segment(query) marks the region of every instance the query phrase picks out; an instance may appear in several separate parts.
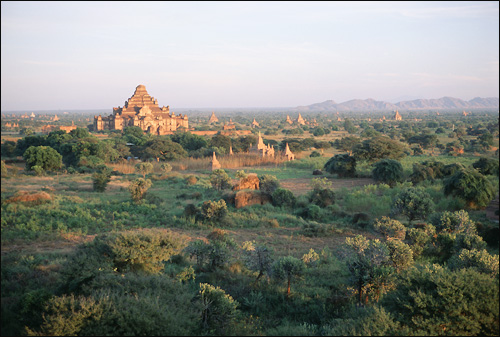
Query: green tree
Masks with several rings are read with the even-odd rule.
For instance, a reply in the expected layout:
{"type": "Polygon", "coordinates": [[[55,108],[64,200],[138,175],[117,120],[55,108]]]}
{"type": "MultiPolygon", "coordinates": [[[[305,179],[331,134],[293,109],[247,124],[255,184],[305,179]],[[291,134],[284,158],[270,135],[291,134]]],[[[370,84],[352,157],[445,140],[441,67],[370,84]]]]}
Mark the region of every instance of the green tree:
{"type": "Polygon", "coordinates": [[[62,166],[62,156],[55,150],[50,147],[46,146],[31,146],[24,152],[23,156],[26,162],[26,167],[28,170],[32,170],[33,166],[39,166],[44,170],[51,171],[59,170],[62,166]]]}
{"type": "Polygon", "coordinates": [[[309,202],[310,202],[320,207],[324,208],[335,203],[335,194],[332,188],[332,183],[326,178],[314,178],[311,183],[312,189],[307,195],[309,202]]]}
{"type": "Polygon", "coordinates": [[[374,162],[381,159],[399,159],[405,156],[404,149],[405,151],[405,146],[398,141],[393,140],[387,137],[382,136],[371,139],[365,140],[360,144],[356,145],[353,150],[354,157],[358,160],[366,160],[370,162],[374,162]]]}
{"type": "Polygon", "coordinates": [[[271,255],[271,250],[264,245],[256,245],[254,241],[247,241],[243,243],[244,260],[247,267],[251,270],[258,272],[258,275],[255,281],[256,283],[265,273],[269,273],[273,262],[271,255]]]}
{"type": "Polygon", "coordinates": [[[482,157],[484,158],[481,158],[477,161],[472,164],[473,167],[478,170],[481,174],[486,175],[499,175],[499,160],[497,159],[493,159],[482,157]]]}
{"type": "Polygon", "coordinates": [[[278,188],[273,192],[272,197],[272,202],[274,206],[281,207],[287,207],[292,208],[295,206],[296,202],[296,198],[294,194],[290,190],[282,188],[278,188]]]}
{"type": "Polygon", "coordinates": [[[187,151],[195,151],[208,146],[208,143],[203,136],[195,135],[189,132],[177,132],[171,136],[172,141],[178,143],[187,151]]]}
{"type": "Polygon", "coordinates": [[[145,194],[147,191],[152,185],[152,183],[150,179],[149,179],[138,178],[131,182],[131,183],[128,188],[129,192],[131,193],[132,199],[136,202],[138,202],[144,198],[145,194]]]}
{"type": "Polygon", "coordinates": [[[340,177],[355,177],[356,173],[356,159],[352,156],[347,155],[349,154],[337,154],[328,160],[324,165],[324,169],[331,174],[336,174],[340,177]]]}
{"type": "Polygon", "coordinates": [[[173,142],[169,137],[165,138],[161,136],[158,136],[154,138],[146,142],[146,143],[143,147],[142,155],[141,156],[143,160],[152,159],[159,161],[165,161],[177,159],[187,156],[187,152],[182,147],[180,144],[173,142]]]}
{"type": "Polygon", "coordinates": [[[286,256],[279,259],[274,263],[272,268],[274,277],[279,280],[287,280],[287,286],[286,295],[288,299],[291,292],[291,283],[292,279],[296,277],[300,277],[304,271],[305,267],[304,262],[294,257],[290,256],[286,256]]]}
{"type": "Polygon", "coordinates": [[[102,165],[98,167],[97,171],[92,174],[93,188],[94,191],[99,192],[104,192],[106,189],[107,184],[110,182],[112,173],[112,169],[111,169],[104,165],[102,165]]]}
{"type": "Polygon", "coordinates": [[[214,188],[219,191],[230,188],[231,186],[231,179],[224,169],[217,169],[212,171],[210,175],[210,182],[213,188],[214,188]]]}
{"type": "Polygon", "coordinates": [[[280,183],[276,176],[266,174],[259,177],[259,188],[261,192],[271,195],[275,192],[274,191],[280,187],[280,183]]]}
{"type": "Polygon", "coordinates": [[[204,334],[225,335],[231,335],[235,324],[238,312],[237,306],[240,304],[222,289],[206,283],[200,283],[199,297],[202,305],[202,315],[201,319],[204,331],[204,334]]]}
{"type": "Polygon", "coordinates": [[[403,168],[401,163],[396,160],[390,159],[383,159],[376,163],[375,162],[372,172],[373,179],[378,182],[381,182],[389,185],[390,186],[394,186],[396,182],[402,181],[403,177],[403,168]]]}
{"type": "Polygon", "coordinates": [[[209,200],[204,202],[201,208],[201,213],[204,219],[214,222],[218,222],[224,219],[227,215],[228,211],[226,202],[222,199],[218,201],[213,201],[209,200]]]}
{"type": "Polygon", "coordinates": [[[207,249],[207,257],[209,269],[213,271],[223,266],[228,263],[230,256],[231,251],[236,247],[234,240],[227,236],[227,232],[221,229],[215,228],[207,237],[209,243],[207,249]]]}
{"type": "Polygon", "coordinates": [[[417,219],[421,219],[425,220],[429,215],[433,213],[434,204],[429,194],[424,189],[411,187],[403,190],[396,196],[391,209],[391,215],[403,215],[407,217],[410,225],[413,220],[417,219]]]}
{"type": "Polygon", "coordinates": [[[174,255],[179,253],[186,244],[183,237],[170,231],[162,229],[142,229],[140,230],[115,232],[98,235],[92,242],[80,245],[62,266],[61,273],[63,282],[67,291],[81,291],[85,286],[92,287],[92,282],[98,282],[102,277],[106,277],[116,272],[123,273],[132,272],[144,274],[157,274],[162,272],[164,268],[164,262],[169,260],[174,255]]]}
{"type": "Polygon", "coordinates": [[[475,249],[462,249],[459,253],[454,255],[448,262],[448,266],[453,270],[465,268],[472,268],[482,273],[488,274],[492,277],[498,278],[499,274],[499,255],[490,255],[486,249],[481,250],[475,249]]]}
{"type": "Polygon", "coordinates": [[[336,148],[344,151],[351,155],[353,150],[357,145],[361,143],[361,139],[359,137],[349,136],[348,137],[344,137],[339,140],[339,139],[335,140],[335,144],[334,142],[336,148]]]}
{"type": "Polygon", "coordinates": [[[344,122],[344,128],[349,134],[353,134],[356,133],[357,129],[354,125],[350,119],[346,118],[344,122]]]}
{"type": "Polygon", "coordinates": [[[480,273],[472,269],[460,269],[453,272],[441,266],[434,264],[413,267],[404,272],[399,274],[396,290],[388,294],[383,301],[384,308],[392,314],[395,320],[411,330],[413,335],[450,335],[459,336],[482,335],[499,335],[499,292],[498,281],[488,275],[480,273]]]}
{"type": "Polygon", "coordinates": [[[492,184],[485,176],[474,170],[461,170],[444,180],[444,191],[445,195],[451,195],[464,200],[469,208],[473,209],[486,207],[495,196],[496,191],[492,184]]]}
{"type": "Polygon", "coordinates": [[[390,258],[389,248],[378,240],[369,240],[365,237],[361,235],[357,235],[354,237],[348,237],[343,248],[343,253],[349,271],[351,275],[350,281],[357,291],[358,301],[359,306],[363,303],[367,304],[371,294],[377,302],[381,294],[385,293],[390,283],[390,276],[394,270],[390,258]]]}
{"type": "Polygon", "coordinates": [[[140,163],[136,164],[134,168],[135,168],[136,172],[143,175],[144,180],[145,179],[147,174],[151,173],[153,170],[153,164],[149,162],[142,162],[144,163],[140,163]]]}
{"type": "Polygon", "coordinates": [[[405,243],[398,239],[387,240],[386,244],[389,250],[389,255],[393,266],[397,273],[409,267],[413,264],[413,252],[409,245],[405,243]]]}
{"type": "Polygon", "coordinates": [[[209,143],[209,146],[212,147],[223,148],[225,152],[223,153],[229,153],[229,152],[231,145],[231,138],[223,135],[219,133],[212,137],[212,138],[209,143]]]}
{"type": "Polygon", "coordinates": [[[406,227],[402,223],[397,220],[384,216],[379,220],[377,219],[373,225],[375,230],[385,236],[386,239],[393,238],[397,239],[404,240],[406,236],[406,227]]]}

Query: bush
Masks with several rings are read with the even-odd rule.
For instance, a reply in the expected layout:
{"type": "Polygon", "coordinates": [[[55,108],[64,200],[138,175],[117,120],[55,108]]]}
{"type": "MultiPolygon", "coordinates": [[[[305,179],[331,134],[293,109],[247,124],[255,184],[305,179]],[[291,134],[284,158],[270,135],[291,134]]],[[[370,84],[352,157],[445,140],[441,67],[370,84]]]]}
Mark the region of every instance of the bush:
{"type": "Polygon", "coordinates": [[[396,271],[399,272],[407,268],[413,264],[413,251],[409,246],[398,239],[391,239],[386,242],[387,248],[388,246],[390,258],[396,271]]]}
{"type": "Polygon", "coordinates": [[[272,195],[280,186],[279,180],[278,180],[276,176],[266,174],[259,177],[259,185],[260,191],[269,195],[272,195]]]}
{"type": "Polygon", "coordinates": [[[340,177],[354,177],[356,174],[356,158],[347,154],[338,154],[328,160],[325,165],[324,169],[331,174],[336,174],[340,177]]]}
{"type": "Polygon", "coordinates": [[[153,164],[149,162],[146,162],[142,163],[136,164],[134,168],[135,168],[136,172],[143,175],[143,179],[145,179],[146,175],[152,172],[153,170],[153,164]]]}
{"type": "Polygon", "coordinates": [[[225,218],[228,212],[227,206],[225,201],[221,199],[221,200],[217,201],[213,201],[209,200],[204,202],[201,208],[201,213],[204,219],[215,222],[220,221],[225,218]]]}
{"type": "Polygon", "coordinates": [[[384,306],[402,326],[410,329],[414,335],[490,335],[499,335],[499,292],[498,281],[488,275],[483,274],[471,269],[463,269],[452,271],[435,264],[431,266],[424,266],[413,268],[399,275],[398,282],[396,290],[388,294],[383,301],[384,306]]]}
{"type": "Polygon", "coordinates": [[[407,217],[410,223],[416,219],[426,219],[428,215],[433,214],[434,204],[429,194],[424,190],[420,188],[414,188],[406,188],[397,195],[393,203],[391,210],[391,215],[403,215],[407,217]]]}
{"type": "Polygon", "coordinates": [[[52,148],[48,146],[31,146],[24,152],[23,156],[26,162],[26,168],[32,171],[34,166],[38,166],[42,169],[48,171],[54,171],[60,169],[62,166],[62,157],[57,151],[52,148]]]}
{"type": "Polygon", "coordinates": [[[213,171],[212,172],[210,176],[210,182],[213,188],[219,191],[226,189],[231,188],[231,180],[227,173],[222,169],[217,169],[213,171]]]}
{"type": "Polygon", "coordinates": [[[333,190],[329,189],[314,189],[308,194],[309,202],[310,202],[320,207],[324,208],[330,205],[336,204],[335,203],[335,194],[333,190]]]}
{"type": "Polygon", "coordinates": [[[406,235],[406,227],[400,222],[396,220],[384,216],[380,220],[376,220],[374,224],[374,229],[378,232],[384,235],[387,238],[385,239],[392,238],[404,240],[406,235]]]}
{"type": "Polygon", "coordinates": [[[230,295],[226,294],[224,290],[206,283],[200,283],[199,297],[202,305],[202,322],[204,334],[227,335],[231,335],[233,329],[236,322],[236,319],[238,312],[237,308],[239,303],[233,299],[230,295]]]}
{"type": "Polygon", "coordinates": [[[111,179],[112,169],[109,168],[104,165],[103,165],[99,167],[97,172],[93,173],[92,177],[93,183],[93,190],[97,192],[104,192],[106,189],[107,184],[109,183],[111,179]]]}
{"type": "Polygon", "coordinates": [[[272,197],[272,202],[274,206],[281,207],[287,207],[292,208],[294,207],[296,202],[296,198],[294,194],[289,190],[288,189],[278,188],[273,192],[272,197]]]}
{"type": "Polygon", "coordinates": [[[136,202],[138,202],[144,198],[147,191],[152,185],[151,179],[147,179],[139,178],[131,182],[131,183],[128,188],[129,192],[131,193],[132,199],[136,202]]]}
{"type": "Polygon", "coordinates": [[[485,176],[474,170],[461,170],[444,180],[444,191],[445,195],[452,195],[458,198],[460,198],[466,201],[468,207],[473,209],[478,208],[486,207],[490,201],[494,198],[496,193],[495,189],[489,180],[485,176]]]}
{"type": "Polygon", "coordinates": [[[452,270],[460,269],[465,268],[472,268],[482,273],[488,274],[493,277],[498,277],[499,273],[499,256],[489,254],[486,249],[481,250],[475,249],[470,250],[468,249],[462,249],[459,253],[455,255],[449,260],[448,265],[452,270]]]}
{"type": "Polygon", "coordinates": [[[331,225],[329,225],[323,224],[312,221],[311,222],[305,223],[300,231],[300,234],[309,237],[323,237],[328,235],[331,231],[331,225]]]}
{"type": "Polygon", "coordinates": [[[403,168],[401,164],[397,160],[389,159],[384,159],[374,164],[374,167],[372,171],[372,176],[375,181],[385,183],[393,187],[397,182],[401,182],[403,177],[403,168]]]}
{"type": "Polygon", "coordinates": [[[425,224],[424,228],[410,228],[406,236],[407,241],[408,241],[413,252],[414,258],[420,256],[431,242],[436,232],[435,227],[429,224],[425,224]]]}
{"type": "Polygon", "coordinates": [[[473,167],[478,170],[481,174],[486,175],[499,175],[499,161],[496,159],[483,158],[485,157],[481,158],[477,161],[472,164],[473,167]]]}
{"type": "Polygon", "coordinates": [[[294,257],[290,256],[286,256],[281,258],[274,263],[272,268],[273,272],[273,277],[279,280],[287,280],[287,286],[286,295],[288,299],[291,292],[291,281],[296,277],[300,277],[302,274],[305,268],[304,262],[294,257]]]}

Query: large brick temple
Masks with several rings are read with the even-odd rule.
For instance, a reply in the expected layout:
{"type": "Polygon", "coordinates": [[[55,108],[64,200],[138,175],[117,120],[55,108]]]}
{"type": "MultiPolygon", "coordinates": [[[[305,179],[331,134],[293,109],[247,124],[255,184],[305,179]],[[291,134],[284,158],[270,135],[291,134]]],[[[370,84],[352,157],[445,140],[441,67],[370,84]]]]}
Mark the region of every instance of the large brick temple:
{"type": "Polygon", "coordinates": [[[176,116],[173,112],[171,114],[168,106],[158,107],[158,101],[149,95],[144,85],[138,85],[135,90],[134,94],[125,103],[124,107],[114,107],[112,115],[106,117],[94,116],[94,131],[109,130],[122,130],[128,126],[138,126],[143,130],[150,133],[158,135],[168,134],[182,128],[188,129],[188,117],[180,114],[176,116]]]}

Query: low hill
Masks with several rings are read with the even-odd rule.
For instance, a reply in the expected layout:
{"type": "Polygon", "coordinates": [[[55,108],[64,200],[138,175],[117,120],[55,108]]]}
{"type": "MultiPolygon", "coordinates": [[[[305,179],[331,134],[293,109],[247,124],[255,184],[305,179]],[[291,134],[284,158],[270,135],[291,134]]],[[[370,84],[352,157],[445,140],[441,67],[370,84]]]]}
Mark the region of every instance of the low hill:
{"type": "Polygon", "coordinates": [[[451,97],[443,97],[438,99],[419,99],[407,101],[402,101],[394,104],[389,102],[379,101],[372,99],[355,99],[340,103],[330,100],[321,103],[317,103],[305,106],[298,106],[293,110],[303,112],[316,111],[320,112],[333,111],[364,111],[409,110],[447,109],[448,110],[458,109],[456,110],[479,109],[499,109],[499,98],[496,97],[484,98],[477,97],[471,100],[467,101],[451,97]]]}

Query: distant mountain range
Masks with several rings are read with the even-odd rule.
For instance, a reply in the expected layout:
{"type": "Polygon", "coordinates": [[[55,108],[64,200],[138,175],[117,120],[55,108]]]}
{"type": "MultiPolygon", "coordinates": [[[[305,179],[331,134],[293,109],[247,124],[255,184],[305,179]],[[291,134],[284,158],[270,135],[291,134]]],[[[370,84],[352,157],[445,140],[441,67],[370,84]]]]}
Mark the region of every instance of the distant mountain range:
{"type": "Polygon", "coordinates": [[[310,112],[315,111],[319,112],[334,111],[376,111],[399,110],[419,110],[442,109],[452,110],[457,109],[465,110],[468,109],[499,109],[499,98],[495,97],[483,98],[477,97],[468,101],[463,100],[451,97],[443,97],[438,99],[418,99],[393,103],[382,101],[377,101],[373,99],[357,99],[351,100],[341,103],[337,103],[331,99],[321,103],[317,103],[305,106],[299,106],[293,109],[300,112],[310,112]]]}

